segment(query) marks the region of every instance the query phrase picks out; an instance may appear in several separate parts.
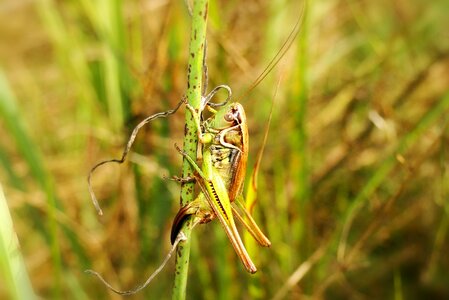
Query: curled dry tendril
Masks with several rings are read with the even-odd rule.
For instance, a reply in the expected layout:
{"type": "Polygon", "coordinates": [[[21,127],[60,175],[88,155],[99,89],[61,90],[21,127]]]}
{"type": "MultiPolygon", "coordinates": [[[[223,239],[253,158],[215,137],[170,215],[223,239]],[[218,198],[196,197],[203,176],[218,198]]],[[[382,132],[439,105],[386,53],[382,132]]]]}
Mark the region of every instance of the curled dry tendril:
{"type": "Polygon", "coordinates": [[[91,199],[99,215],[103,215],[103,213],[92,187],[91,180],[93,174],[96,169],[105,164],[110,163],[116,163],[121,164],[125,161],[128,154],[131,148],[140,129],[148,123],[158,118],[162,117],[166,117],[173,114],[177,111],[184,101],[184,96],[181,101],[177,105],[174,109],[163,112],[157,113],[148,117],[142,121],[134,128],[120,159],[113,159],[102,161],[93,166],[89,172],[87,180],[88,182],[88,186],[91,199]]]}
{"type": "Polygon", "coordinates": [[[108,288],[114,292],[120,295],[131,295],[136,293],[140,291],[146,287],[160,272],[165,266],[171,257],[177,246],[181,241],[185,241],[188,239],[182,231],[178,235],[174,243],[173,244],[171,249],[161,264],[147,279],[143,284],[139,285],[133,289],[129,290],[122,291],[115,288],[109,283],[97,272],[89,269],[84,272],[95,276],[108,288]]]}

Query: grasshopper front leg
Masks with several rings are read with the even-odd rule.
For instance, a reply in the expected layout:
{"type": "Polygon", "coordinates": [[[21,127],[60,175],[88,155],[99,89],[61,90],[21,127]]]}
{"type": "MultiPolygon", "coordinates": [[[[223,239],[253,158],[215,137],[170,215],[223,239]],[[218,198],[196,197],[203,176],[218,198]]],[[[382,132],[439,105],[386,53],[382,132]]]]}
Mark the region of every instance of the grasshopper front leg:
{"type": "MultiPolygon", "coordinates": [[[[201,118],[199,113],[188,103],[186,103],[186,107],[191,113],[195,122],[195,125],[197,129],[198,138],[200,143],[204,145],[204,144],[208,144],[211,143],[213,137],[209,134],[205,133],[202,133],[201,124],[201,118]]],[[[180,151],[179,148],[178,151],[180,151]]]]}

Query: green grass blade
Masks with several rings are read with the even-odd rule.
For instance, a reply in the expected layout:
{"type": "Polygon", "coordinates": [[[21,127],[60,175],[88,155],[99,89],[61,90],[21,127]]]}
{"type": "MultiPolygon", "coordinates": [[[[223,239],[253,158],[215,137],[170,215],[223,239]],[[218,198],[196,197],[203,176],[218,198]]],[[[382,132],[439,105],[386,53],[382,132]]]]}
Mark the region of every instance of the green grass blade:
{"type": "Polygon", "coordinates": [[[103,42],[103,49],[102,71],[104,78],[106,96],[110,117],[113,122],[115,129],[120,129],[124,123],[124,107],[121,92],[120,71],[120,66],[114,52],[115,49],[123,49],[123,39],[121,33],[123,28],[120,10],[120,1],[115,1],[103,0],[97,2],[97,19],[99,23],[99,27],[97,29],[105,40],[103,42]]]}
{"type": "Polygon", "coordinates": [[[57,235],[58,228],[55,216],[58,205],[51,177],[45,169],[43,163],[42,157],[39,153],[38,148],[30,138],[27,133],[25,126],[17,106],[15,98],[9,88],[6,78],[0,70],[0,115],[3,119],[6,126],[17,146],[18,150],[26,161],[33,176],[40,186],[46,195],[47,199],[48,219],[48,229],[49,233],[52,257],[55,268],[55,293],[58,293],[61,270],[61,258],[57,235]]]}
{"type": "Polygon", "coordinates": [[[24,184],[16,172],[11,164],[10,160],[9,160],[6,152],[1,148],[0,149],[0,164],[6,172],[9,178],[9,182],[16,188],[21,190],[25,190],[24,184]]]}
{"type": "Polygon", "coordinates": [[[41,159],[35,150],[35,146],[28,136],[17,106],[15,98],[11,92],[5,76],[0,69],[0,115],[9,131],[11,136],[14,138],[18,148],[28,164],[32,173],[42,186],[46,186],[46,182],[45,179],[47,175],[43,168],[41,159]]]}
{"type": "Polygon", "coordinates": [[[0,280],[9,293],[10,299],[15,299],[19,300],[24,299],[36,299],[21,252],[17,236],[14,230],[12,219],[9,210],[8,205],[0,183],[0,218],[1,222],[0,231],[0,280]]]}

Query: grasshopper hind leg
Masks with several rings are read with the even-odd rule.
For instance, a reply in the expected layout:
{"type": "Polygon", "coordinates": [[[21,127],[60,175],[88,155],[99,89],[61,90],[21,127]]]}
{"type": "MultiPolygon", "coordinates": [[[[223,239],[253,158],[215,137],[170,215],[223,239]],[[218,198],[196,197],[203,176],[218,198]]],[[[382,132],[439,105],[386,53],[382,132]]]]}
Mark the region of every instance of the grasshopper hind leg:
{"type": "Polygon", "coordinates": [[[171,233],[170,238],[172,246],[173,245],[183,225],[187,220],[194,212],[191,212],[192,209],[189,204],[180,209],[174,219],[171,229],[171,233]]]}
{"type": "Polygon", "coordinates": [[[215,216],[211,210],[204,206],[204,202],[202,202],[197,197],[197,199],[181,208],[180,209],[174,219],[172,225],[170,237],[172,245],[174,243],[185,222],[189,219],[189,217],[193,215],[194,219],[194,224],[203,223],[207,223],[211,221],[215,216]]]}

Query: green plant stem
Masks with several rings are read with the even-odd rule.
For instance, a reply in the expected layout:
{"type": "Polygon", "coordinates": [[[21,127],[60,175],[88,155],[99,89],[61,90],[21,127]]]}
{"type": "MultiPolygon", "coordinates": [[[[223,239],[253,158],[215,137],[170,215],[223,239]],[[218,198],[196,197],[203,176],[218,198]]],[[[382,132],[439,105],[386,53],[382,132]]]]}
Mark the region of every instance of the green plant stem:
{"type": "MultiPolygon", "coordinates": [[[[188,63],[187,86],[187,102],[197,110],[200,108],[201,99],[204,49],[205,44],[207,23],[208,0],[198,0],[194,1],[188,63]]],[[[182,230],[186,236],[187,240],[179,244],[177,250],[175,272],[175,276],[172,299],[185,299],[188,274],[190,247],[190,238],[192,226],[192,222],[187,222],[182,230]]],[[[186,110],[185,121],[185,134],[183,146],[184,151],[191,157],[196,157],[197,144],[198,142],[197,135],[197,131],[193,117],[189,110],[186,110]]],[[[183,206],[194,200],[194,183],[185,183],[181,189],[181,205],[183,206]]],[[[183,172],[182,174],[184,178],[193,176],[193,169],[185,158],[183,164],[183,172]]]]}

